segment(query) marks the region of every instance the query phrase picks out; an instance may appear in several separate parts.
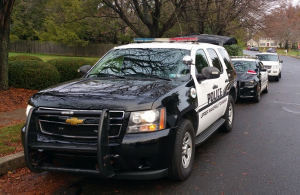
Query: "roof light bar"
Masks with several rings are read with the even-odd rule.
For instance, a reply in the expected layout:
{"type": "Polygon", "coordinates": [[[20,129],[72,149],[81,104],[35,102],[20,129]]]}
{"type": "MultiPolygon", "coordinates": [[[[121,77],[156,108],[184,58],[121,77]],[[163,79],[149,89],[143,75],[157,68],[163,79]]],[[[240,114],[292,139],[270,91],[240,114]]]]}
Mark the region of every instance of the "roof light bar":
{"type": "Polygon", "coordinates": [[[190,37],[184,38],[180,37],[178,38],[134,38],[134,42],[187,42],[198,41],[198,38],[196,37],[190,37]]]}
{"type": "Polygon", "coordinates": [[[230,56],[230,58],[243,58],[254,59],[258,59],[258,57],[257,56],[253,57],[255,56],[230,56]]]}
{"type": "Polygon", "coordinates": [[[196,37],[186,37],[184,38],[180,37],[178,38],[170,38],[170,41],[183,42],[187,42],[185,41],[189,42],[194,41],[198,41],[198,38],[196,37]]]}

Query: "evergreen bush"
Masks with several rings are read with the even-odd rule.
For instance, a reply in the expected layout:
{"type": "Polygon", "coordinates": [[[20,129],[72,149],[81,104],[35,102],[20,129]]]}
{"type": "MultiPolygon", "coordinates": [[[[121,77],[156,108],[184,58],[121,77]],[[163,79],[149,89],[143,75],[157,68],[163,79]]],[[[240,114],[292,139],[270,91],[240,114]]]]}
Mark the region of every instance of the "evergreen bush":
{"type": "Polygon", "coordinates": [[[11,62],[12,61],[18,61],[29,60],[44,61],[40,58],[35,56],[25,55],[16,55],[18,56],[13,56],[9,57],[9,61],[11,62]]]}
{"type": "Polygon", "coordinates": [[[58,59],[54,59],[47,61],[47,62],[55,66],[58,71],[60,74],[60,82],[63,82],[81,77],[80,73],[78,73],[78,70],[81,66],[86,65],[90,65],[94,64],[94,63],[88,60],[83,59],[67,58],[56,58],[58,59]]]}
{"type": "Polygon", "coordinates": [[[241,46],[239,45],[224,45],[224,47],[227,51],[230,56],[242,56],[243,54],[243,50],[241,46]]]}
{"type": "Polygon", "coordinates": [[[13,61],[9,62],[9,70],[8,74],[9,78],[9,85],[12,87],[30,89],[35,89],[40,90],[56,84],[59,82],[60,75],[56,68],[53,65],[43,62],[31,60],[26,60],[22,61],[13,61]]]}

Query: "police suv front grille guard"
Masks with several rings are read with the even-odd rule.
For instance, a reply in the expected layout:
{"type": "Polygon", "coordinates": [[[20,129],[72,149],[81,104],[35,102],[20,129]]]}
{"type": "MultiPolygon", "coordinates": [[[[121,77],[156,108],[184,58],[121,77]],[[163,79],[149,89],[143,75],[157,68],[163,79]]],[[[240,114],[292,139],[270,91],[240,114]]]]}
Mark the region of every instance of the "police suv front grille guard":
{"type": "MultiPolygon", "coordinates": [[[[97,141],[97,147],[93,146],[82,145],[62,144],[37,142],[36,120],[38,115],[53,114],[60,114],[62,111],[30,109],[28,115],[25,128],[25,141],[24,148],[25,160],[30,171],[34,172],[49,171],[56,171],[74,173],[84,173],[96,175],[107,178],[114,176],[114,171],[110,161],[110,154],[108,136],[109,125],[110,115],[107,109],[100,111],[84,112],[85,115],[92,115],[99,114],[100,119],[99,123],[97,141]],[[43,163],[43,159],[38,159],[38,150],[48,150],[55,149],[55,151],[92,152],[96,152],[97,156],[97,164],[98,170],[88,169],[69,168],[65,167],[45,166],[43,163]]],[[[71,115],[82,114],[82,111],[74,111],[71,113],[63,113],[66,115],[71,115]]]]}
{"type": "MultiPolygon", "coordinates": [[[[97,138],[97,134],[96,132],[91,135],[80,135],[66,134],[55,132],[51,131],[56,128],[54,128],[50,131],[46,129],[45,128],[42,124],[47,124],[67,126],[71,126],[73,125],[69,125],[65,122],[63,122],[53,121],[49,119],[45,120],[38,119],[39,123],[39,127],[40,131],[44,134],[57,136],[69,138],[80,139],[95,139],[97,138]]],[[[51,112],[47,112],[47,117],[54,117],[58,118],[60,116],[66,116],[66,114],[70,115],[70,114],[74,115],[74,112],[81,115],[78,115],[85,120],[97,118],[94,116],[89,117],[91,116],[86,117],[86,112],[91,113],[88,115],[97,115],[98,111],[94,110],[91,111],[87,110],[79,110],[60,109],[44,108],[39,109],[42,110],[47,110],[51,112]],[[54,114],[53,111],[56,111],[57,114],[54,114]]],[[[120,136],[122,125],[124,118],[125,112],[123,111],[110,111],[110,120],[118,121],[119,122],[110,123],[110,131],[114,130],[114,132],[110,132],[108,134],[109,138],[115,138],[120,136]]],[[[98,123],[90,123],[86,124],[84,123],[82,124],[77,124],[77,127],[79,128],[88,127],[86,126],[94,127],[98,126],[98,123]]],[[[90,131],[86,133],[91,133],[90,131]]],[[[42,116],[44,115],[39,115],[42,116]]]]}

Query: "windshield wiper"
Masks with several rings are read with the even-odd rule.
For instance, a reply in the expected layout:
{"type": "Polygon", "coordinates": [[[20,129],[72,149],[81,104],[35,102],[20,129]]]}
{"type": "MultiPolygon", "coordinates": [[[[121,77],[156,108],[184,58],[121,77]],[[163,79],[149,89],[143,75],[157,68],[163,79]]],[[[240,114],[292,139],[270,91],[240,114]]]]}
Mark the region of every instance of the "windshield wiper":
{"type": "Polygon", "coordinates": [[[89,74],[89,76],[92,75],[96,75],[98,77],[109,77],[107,76],[111,77],[124,78],[125,78],[125,76],[115,75],[116,74],[102,73],[101,72],[97,73],[89,74]]]}
{"type": "Polygon", "coordinates": [[[125,76],[130,76],[141,75],[148,78],[155,78],[164,80],[171,81],[171,79],[158,76],[159,75],[149,74],[141,73],[138,73],[134,74],[129,74],[125,76]]]}

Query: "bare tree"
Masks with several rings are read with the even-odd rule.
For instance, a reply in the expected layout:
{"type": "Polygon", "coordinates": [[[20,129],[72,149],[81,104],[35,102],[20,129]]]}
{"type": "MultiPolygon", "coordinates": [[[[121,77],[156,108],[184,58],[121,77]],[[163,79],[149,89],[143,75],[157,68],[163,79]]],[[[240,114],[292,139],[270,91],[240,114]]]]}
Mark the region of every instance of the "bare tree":
{"type": "Polygon", "coordinates": [[[15,0],[0,0],[0,90],[7,90],[9,89],[8,80],[8,62],[9,42],[10,22],[10,17],[15,0]]]}
{"type": "Polygon", "coordinates": [[[300,36],[300,27],[299,23],[300,23],[299,19],[300,13],[300,7],[298,6],[293,6],[290,2],[288,3],[284,2],[280,5],[281,6],[276,8],[269,14],[264,18],[265,27],[263,30],[264,34],[269,37],[277,40],[284,44],[286,49],[288,49],[290,43],[293,43],[292,44],[297,42],[300,36]]]}
{"type": "Polygon", "coordinates": [[[251,29],[257,29],[262,25],[261,20],[267,12],[268,7],[272,7],[273,2],[274,4],[278,0],[191,0],[188,5],[186,11],[183,15],[186,22],[188,22],[192,31],[197,32],[203,34],[203,33],[223,35],[232,35],[234,30],[240,30],[240,28],[251,29]]]}
{"type": "Polygon", "coordinates": [[[112,9],[138,36],[143,37],[162,37],[164,33],[171,29],[175,24],[182,13],[188,0],[130,0],[103,0],[103,3],[108,7],[112,9]]]}

